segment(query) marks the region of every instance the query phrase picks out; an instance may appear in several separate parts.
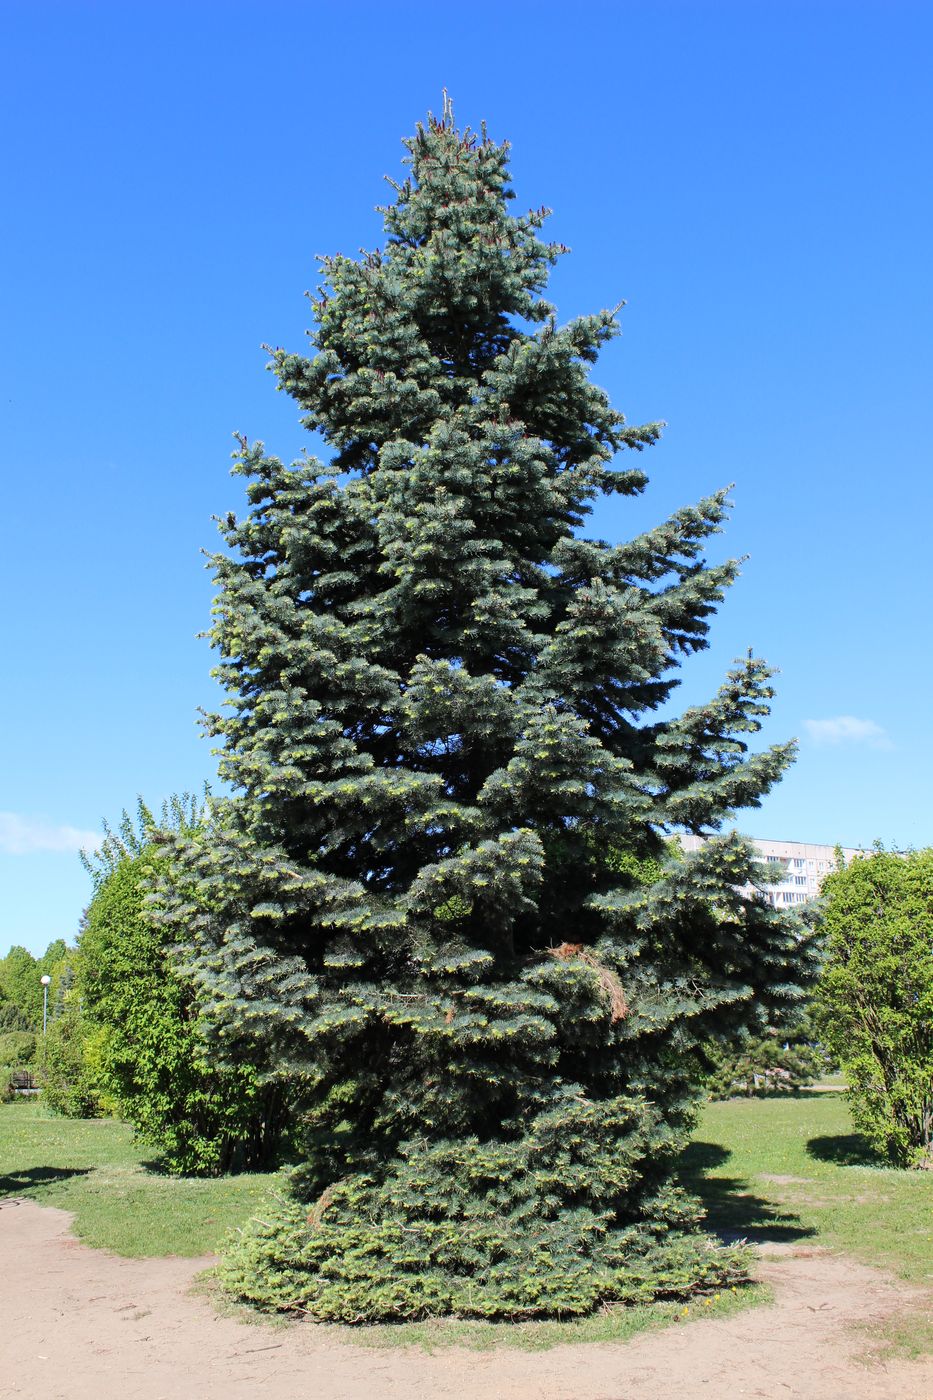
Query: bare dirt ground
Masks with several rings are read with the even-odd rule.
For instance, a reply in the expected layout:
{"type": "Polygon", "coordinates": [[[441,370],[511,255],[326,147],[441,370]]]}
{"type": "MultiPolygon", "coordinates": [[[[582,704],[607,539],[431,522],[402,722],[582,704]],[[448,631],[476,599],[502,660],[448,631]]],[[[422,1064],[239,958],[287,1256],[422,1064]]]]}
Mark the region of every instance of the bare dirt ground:
{"type": "Polygon", "coordinates": [[[7,1200],[0,1207],[0,1396],[45,1400],[287,1400],[430,1400],[692,1400],[733,1400],[740,1396],[787,1400],[933,1400],[933,1360],[866,1365],[864,1325],[887,1322],[924,1301],[922,1295],[880,1272],[824,1252],[791,1249],[762,1258],[761,1275],[773,1287],[775,1303],[725,1318],[686,1322],[623,1344],[568,1345],[542,1352],[445,1350],[430,1354],[408,1349],[372,1350],[325,1339],[312,1327],[267,1328],[216,1313],[207,1299],[187,1291],[210,1259],[126,1259],[85,1247],[69,1233],[70,1215],[60,1211],[7,1200]]]}

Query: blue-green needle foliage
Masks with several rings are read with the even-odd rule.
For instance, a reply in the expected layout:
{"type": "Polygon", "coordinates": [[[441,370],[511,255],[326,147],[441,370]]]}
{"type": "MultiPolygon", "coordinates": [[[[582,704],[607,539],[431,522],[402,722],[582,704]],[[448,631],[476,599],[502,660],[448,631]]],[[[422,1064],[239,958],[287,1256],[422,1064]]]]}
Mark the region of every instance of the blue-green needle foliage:
{"type": "Polygon", "coordinates": [[[507,147],[457,129],[448,109],[408,141],[410,174],[385,212],[386,247],[359,258],[326,258],[310,358],[276,350],[272,367],[334,454],[328,466],[308,459],[289,467],[244,441],[236,470],[245,478],[249,513],[223,519],[213,640],[230,708],[211,722],[233,798],[215,804],[214,830],[182,840],[164,911],[190,934],[194,971],[233,1033],[256,1036],[271,1059],[300,1066],[314,1082],[310,1159],[286,1200],[252,1225],[227,1257],[225,1280],[244,1299],[351,1321],[448,1313],[490,1317],[585,1313],[605,1301],[681,1294],[735,1278],[743,1263],[699,1233],[697,1208],[670,1184],[671,1166],[693,1116],[703,1045],[795,1000],[805,942],[747,883],[755,873],[750,847],[735,836],[714,837],[696,854],[675,862],[664,841],[673,826],[713,832],[735,808],[756,804],[791,760],[791,746],[748,753],[772,692],[764,662],[743,658],[710,703],[659,721],[681,658],[706,645],[708,622],[738,565],[704,563],[703,551],[728,509],[722,491],[629,543],[613,545],[577,533],[599,495],[640,493],[647,479],[630,455],[655,441],[659,426],[629,427],[587,373],[618,324],[608,310],[560,326],[542,293],[562,247],[542,238],[547,210],[511,215],[507,147]]]}

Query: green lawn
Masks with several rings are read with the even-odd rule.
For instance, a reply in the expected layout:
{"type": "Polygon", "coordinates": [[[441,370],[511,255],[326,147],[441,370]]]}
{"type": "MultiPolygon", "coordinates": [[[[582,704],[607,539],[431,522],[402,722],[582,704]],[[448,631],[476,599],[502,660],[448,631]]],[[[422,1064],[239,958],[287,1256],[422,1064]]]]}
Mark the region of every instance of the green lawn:
{"type": "Polygon", "coordinates": [[[229,1229],[240,1224],[261,1205],[276,1177],[270,1174],[248,1174],[218,1179],[172,1178],[145,1166],[152,1153],[133,1140],[132,1128],[111,1119],[79,1121],[54,1117],[36,1103],[0,1104],[0,1196],[13,1194],[75,1212],[75,1232],[89,1244],[134,1257],[173,1254],[191,1256],[214,1252],[229,1229]]]}
{"type": "MultiPolygon", "coordinates": [[[[816,1092],[793,1099],[715,1103],[707,1106],[685,1159],[686,1180],[703,1196],[711,1223],[726,1239],[740,1235],[753,1240],[783,1240],[833,1249],[885,1268],[928,1291],[933,1290],[933,1173],[895,1170],[878,1161],[854,1129],[842,1094],[816,1092]]],[[[905,1308],[898,1318],[878,1328],[865,1329],[869,1352],[876,1357],[892,1354],[917,1356],[933,1352],[933,1311],[928,1303],[905,1308]]]]}
{"type": "MultiPolygon", "coordinates": [[[[815,1093],[787,1099],[709,1104],[684,1159],[684,1179],[705,1198],[712,1226],[727,1238],[778,1239],[831,1247],[883,1266],[928,1289],[933,1279],[933,1173],[909,1173],[879,1166],[853,1131],[846,1105],[838,1093],[815,1093]]],[[[167,1178],[146,1164],[147,1155],[125,1125],[109,1120],[78,1122],[52,1117],[36,1103],[0,1106],[0,1193],[28,1197],[75,1212],[75,1232],[92,1245],[133,1256],[213,1253],[229,1229],[260,1210],[276,1176],[260,1174],[209,1180],[167,1178]]],[[[670,1306],[613,1310],[579,1322],[532,1324],[430,1323],[353,1331],[355,1342],[490,1346],[499,1342],[534,1347],[581,1340],[622,1340],[648,1327],[700,1312],[720,1315],[764,1296],[758,1289],[713,1300],[695,1300],[688,1309],[670,1306]]],[[[925,1321],[912,1321],[903,1345],[914,1351],[933,1347],[933,1328],[925,1321]]]]}
{"type": "Polygon", "coordinates": [[[785,1099],[731,1101],[707,1105],[685,1160],[688,1180],[705,1200],[713,1226],[725,1234],[816,1244],[852,1254],[869,1263],[883,1265],[907,1280],[929,1288],[933,1279],[933,1173],[898,1170],[880,1164],[854,1130],[844,1098],[837,1093],[813,1093],[785,1099]]]}

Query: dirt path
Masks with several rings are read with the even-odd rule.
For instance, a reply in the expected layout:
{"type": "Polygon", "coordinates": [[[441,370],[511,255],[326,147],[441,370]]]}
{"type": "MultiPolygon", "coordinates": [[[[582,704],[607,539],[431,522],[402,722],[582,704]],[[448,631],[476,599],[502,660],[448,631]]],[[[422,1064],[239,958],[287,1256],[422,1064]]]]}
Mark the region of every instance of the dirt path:
{"type": "Polygon", "coordinates": [[[563,1346],[546,1352],[448,1350],[431,1355],[409,1350],[376,1351],[324,1340],[311,1328],[272,1329],[217,1315],[207,1300],[186,1292],[193,1278],[209,1261],[176,1258],[132,1260],[90,1249],[69,1235],[70,1215],[29,1202],[0,1202],[0,1396],[49,1400],[238,1400],[437,1400],[699,1400],[732,1400],[741,1396],[783,1400],[933,1400],[933,1361],[866,1367],[856,1359],[866,1342],[852,1324],[880,1322],[917,1303],[920,1295],[878,1271],[825,1253],[800,1251],[762,1259],[761,1273],[774,1288],[776,1302],[726,1319],[691,1322],[641,1337],[626,1345],[563,1346]]]}

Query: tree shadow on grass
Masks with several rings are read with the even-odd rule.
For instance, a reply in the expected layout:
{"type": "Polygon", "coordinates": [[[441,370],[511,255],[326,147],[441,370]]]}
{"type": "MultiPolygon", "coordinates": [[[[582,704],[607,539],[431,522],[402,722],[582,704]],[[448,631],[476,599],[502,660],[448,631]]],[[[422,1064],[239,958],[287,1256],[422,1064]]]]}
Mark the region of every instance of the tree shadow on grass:
{"type": "Polygon", "coordinates": [[[727,1163],[732,1154],[718,1144],[694,1140],[681,1156],[679,1176],[685,1188],[700,1198],[707,1213],[707,1226],[727,1244],[744,1238],[752,1243],[794,1241],[814,1236],[816,1230],[802,1224],[798,1216],[749,1191],[749,1182],[745,1178],[707,1174],[727,1163]]]}
{"type": "Polygon", "coordinates": [[[823,1088],[811,1087],[803,1087],[795,1089],[792,1093],[780,1095],[787,1101],[824,1099],[837,1097],[841,1098],[845,1091],[844,1086],[831,1085],[823,1088]]]}
{"type": "Polygon", "coordinates": [[[167,1180],[181,1180],[214,1181],[236,1177],[246,1178],[264,1175],[277,1171],[281,1166],[292,1165],[287,1161],[275,1161],[271,1163],[246,1167],[232,1166],[221,1172],[178,1171],[165,1156],[158,1156],[139,1161],[139,1168],[149,1176],[157,1177],[167,1180]]]}
{"type": "Polygon", "coordinates": [[[818,1160],[842,1166],[863,1166],[882,1167],[891,1165],[881,1155],[874,1150],[867,1139],[858,1133],[844,1135],[820,1136],[809,1139],[806,1145],[808,1155],[818,1160]]]}
{"type": "Polygon", "coordinates": [[[78,1168],[36,1167],[0,1176],[0,1198],[6,1196],[41,1195],[43,1188],[55,1185],[70,1178],[89,1174],[92,1168],[78,1168]]]}
{"type": "Polygon", "coordinates": [[[174,1172],[165,1157],[154,1157],[139,1161],[139,1168],[148,1175],[167,1179],[176,1178],[181,1178],[196,1174],[174,1172]]]}

